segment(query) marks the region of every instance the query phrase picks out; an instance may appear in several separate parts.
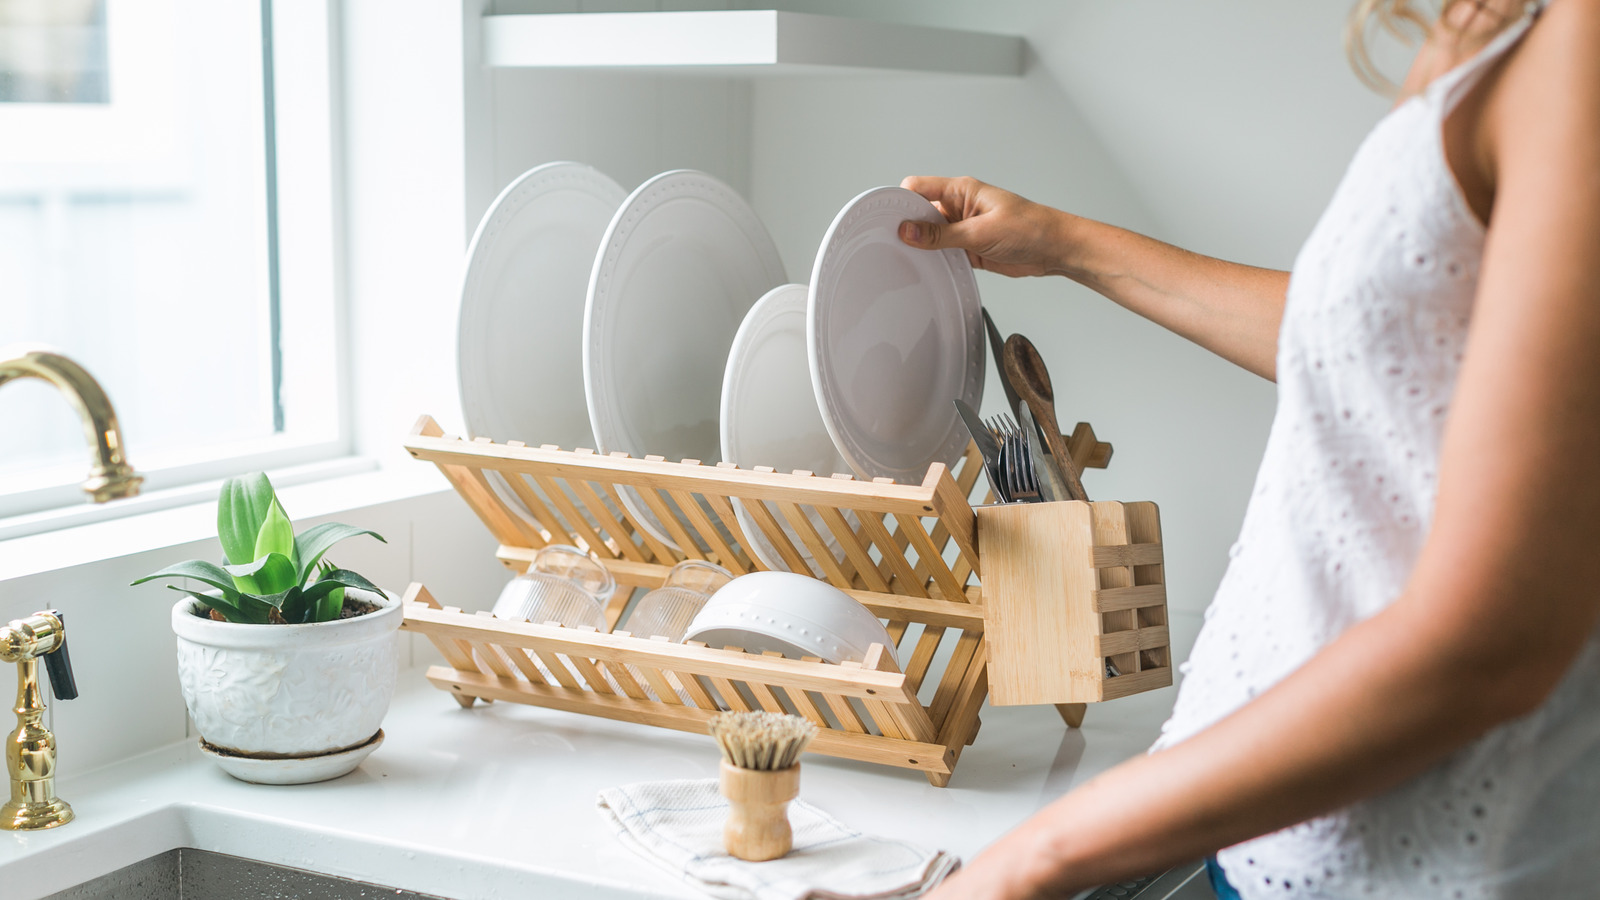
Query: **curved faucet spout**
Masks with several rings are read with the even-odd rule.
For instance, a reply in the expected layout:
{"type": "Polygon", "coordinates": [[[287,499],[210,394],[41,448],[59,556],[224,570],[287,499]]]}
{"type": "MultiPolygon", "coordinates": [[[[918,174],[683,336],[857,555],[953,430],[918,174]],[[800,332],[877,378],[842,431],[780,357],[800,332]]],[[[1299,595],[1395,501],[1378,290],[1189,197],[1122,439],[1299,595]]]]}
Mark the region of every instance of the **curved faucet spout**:
{"type": "Polygon", "coordinates": [[[72,404],[82,419],[87,440],[93,451],[92,468],[83,488],[95,504],[137,495],[142,479],[126,462],[117,418],[112,406],[101,387],[87,371],[70,359],[45,347],[34,345],[0,347],[0,386],[18,378],[35,377],[54,385],[72,404]]]}

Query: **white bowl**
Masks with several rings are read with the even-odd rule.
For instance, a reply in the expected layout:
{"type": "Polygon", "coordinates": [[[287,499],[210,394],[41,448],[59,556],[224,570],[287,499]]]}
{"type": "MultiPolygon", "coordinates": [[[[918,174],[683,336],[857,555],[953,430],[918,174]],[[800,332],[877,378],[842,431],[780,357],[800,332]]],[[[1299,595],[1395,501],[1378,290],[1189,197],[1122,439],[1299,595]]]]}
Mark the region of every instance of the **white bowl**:
{"type": "Polygon", "coordinates": [[[828,662],[863,661],[871,644],[882,644],[893,658],[894,648],[886,629],[871,611],[842,591],[809,576],[782,572],[755,572],[735,579],[714,594],[687,629],[685,640],[701,641],[713,647],[735,646],[750,652],[778,651],[788,658],[818,657],[828,662]]]}

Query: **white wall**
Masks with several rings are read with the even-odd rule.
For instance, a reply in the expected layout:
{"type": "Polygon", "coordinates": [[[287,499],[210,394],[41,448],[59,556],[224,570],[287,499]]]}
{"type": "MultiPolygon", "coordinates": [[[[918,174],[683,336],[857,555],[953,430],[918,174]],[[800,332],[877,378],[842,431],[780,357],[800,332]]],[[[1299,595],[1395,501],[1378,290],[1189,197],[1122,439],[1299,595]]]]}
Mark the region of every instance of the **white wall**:
{"type": "MultiPolygon", "coordinates": [[[[806,280],[821,236],[837,210],[857,192],[916,173],[971,174],[1078,213],[1101,218],[1204,252],[1255,264],[1287,268],[1362,135],[1385,106],[1350,75],[1340,41],[1347,0],[1180,2],[1176,0],[1014,0],[978,3],[937,0],[783,0],[782,9],[1027,35],[1030,59],[1024,79],[876,76],[763,78],[731,83],[647,75],[495,72],[493,163],[497,184],[535,163],[568,156],[601,165],[627,186],[669,165],[708,168],[745,190],[772,230],[794,280],[806,280]],[[687,120],[697,124],[690,141],[676,137],[687,120]],[[690,118],[662,111],[668,97],[690,118]],[[748,114],[726,111],[747,95],[748,114]],[[734,145],[748,139],[747,162],[734,145]]],[[[1089,473],[1086,486],[1099,498],[1154,499],[1163,507],[1173,608],[1196,616],[1210,599],[1236,532],[1271,417],[1273,387],[1062,280],[1011,280],[980,274],[980,289],[1002,330],[1028,333],[1053,369],[1063,421],[1087,420],[1118,449],[1109,471],[1089,473]]],[[[700,3],[497,0],[497,13],[773,6],[768,2],[700,3]]],[[[991,375],[987,407],[1003,402],[991,375]]]]}

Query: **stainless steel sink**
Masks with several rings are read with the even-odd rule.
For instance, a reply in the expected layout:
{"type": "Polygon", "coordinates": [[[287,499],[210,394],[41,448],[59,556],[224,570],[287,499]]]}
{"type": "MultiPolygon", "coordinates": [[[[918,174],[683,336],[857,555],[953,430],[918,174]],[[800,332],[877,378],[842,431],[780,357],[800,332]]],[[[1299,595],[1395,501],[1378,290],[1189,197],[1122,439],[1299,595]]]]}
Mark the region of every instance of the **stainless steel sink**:
{"type": "Polygon", "coordinates": [[[398,900],[449,900],[444,898],[254,861],[224,854],[181,847],[148,858],[85,883],[50,895],[43,900],[378,900],[383,897],[398,900]]]}
{"type": "Polygon", "coordinates": [[[1108,885],[1076,895],[1072,900],[1215,900],[1216,896],[1210,885],[1203,861],[1178,866],[1157,875],[1117,884],[1108,885]]]}

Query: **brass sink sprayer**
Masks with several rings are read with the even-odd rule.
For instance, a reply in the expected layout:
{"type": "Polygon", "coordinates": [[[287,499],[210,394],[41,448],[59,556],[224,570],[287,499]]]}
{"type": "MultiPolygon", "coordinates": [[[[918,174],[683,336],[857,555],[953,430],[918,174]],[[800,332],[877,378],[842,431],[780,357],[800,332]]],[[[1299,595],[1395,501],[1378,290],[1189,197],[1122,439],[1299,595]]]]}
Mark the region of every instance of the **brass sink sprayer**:
{"type": "MultiPolygon", "coordinates": [[[[69,700],[77,697],[61,612],[50,610],[12,621],[0,630],[0,661],[18,663],[17,728],[6,738],[5,763],[10,785],[10,799],[0,807],[0,830],[36,830],[64,824],[74,818],[71,807],[55,795],[56,743],[53,735],[41,722],[46,710],[38,678],[38,660],[43,657],[56,700],[69,700]]],[[[88,372],[68,358],[38,345],[0,348],[0,386],[20,378],[35,377],[54,385],[78,410],[93,454],[92,468],[83,488],[95,504],[137,495],[142,478],[126,463],[116,415],[102,388],[88,372]]]]}

